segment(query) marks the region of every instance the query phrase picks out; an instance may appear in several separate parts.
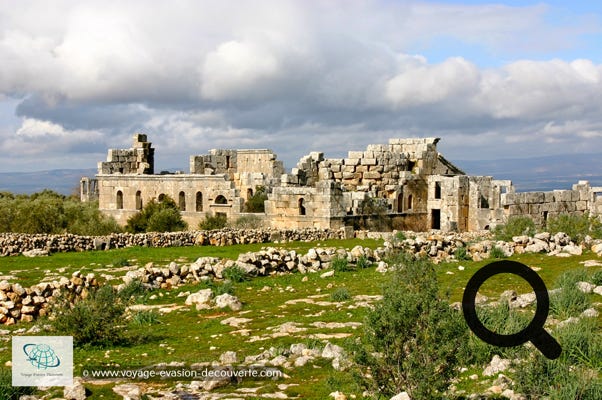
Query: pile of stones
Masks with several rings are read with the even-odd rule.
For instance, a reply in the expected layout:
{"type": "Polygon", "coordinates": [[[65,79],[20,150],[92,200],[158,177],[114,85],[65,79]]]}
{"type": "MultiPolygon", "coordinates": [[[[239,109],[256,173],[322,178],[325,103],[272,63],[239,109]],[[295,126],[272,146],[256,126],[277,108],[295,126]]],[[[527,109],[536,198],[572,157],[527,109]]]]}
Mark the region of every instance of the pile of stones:
{"type": "Polygon", "coordinates": [[[60,280],[51,282],[43,282],[25,289],[18,283],[12,284],[5,280],[0,281],[0,323],[7,325],[12,325],[19,321],[31,322],[37,317],[47,315],[53,299],[60,295],[66,296],[70,300],[77,298],[83,298],[87,295],[89,288],[98,286],[98,282],[93,273],[84,275],[77,271],[72,274],[71,278],[61,277],[60,280]]]}
{"type": "Polygon", "coordinates": [[[180,265],[173,261],[167,267],[156,267],[152,262],[139,269],[127,272],[123,279],[126,284],[134,280],[138,280],[155,288],[167,289],[186,282],[197,282],[215,278],[224,279],[224,271],[229,268],[239,268],[248,276],[262,276],[285,273],[296,272],[306,273],[315,272],[329,268],[334,259],[344,259],[351,265],[356,265],[360,259],[367,263],[381,262],[387,251],[383,248],[373,249],[356,246],[349,251],[339,248],[310,248],[307,253],[302,255],[293,250],[269,247],[261,251],[240,254],[237,260],[220,259],[215,257],[200,257],[193,263],[189,265],[180,265]]]}
{"type": "Polygon", "coordinates": [[[467,259],[478,261],[489,258],[491,252],[495,247],[502,252],[506,258],[514,254],[533,253],[544,253],[551,256],[566,257],[573,255],[581,255],[584,249],[590,249],[599,256],[602,256],[602,241],[588,238],[580,244],[574,243],[568,235],[561,232],[554,234],[546,232],[536,234],[532,237],[526,236],[514,236],[510,242],[492,240],[490,233],[482,232],[478,233],[450,233],[446,234],[430,233],[411,233],[413,237],[402,240],[392,240],[385,242],[385,247],[399,248],[418,256],[429,257],[436,262],[445,261],[456,258],[458,249],[464,248],[463,256],[467,259]]]}
{"type": "Polygon", "coordinates": [[[295,230],[251,229],[228,229],[205,231],[193,231],[158,233],[142,233],[138,234],[118,233],[102,236],[81,236],[70,234],[51,235],[47,234],[40,234],[0,233],[0,256],[9,256],[23,254],[36,250],[40,255],[57,252],[104,250],[136,246],[149,247],[166,247],[204,245],[223,246],[237,244],[264,243],[275,241],[313,241],[344,238],[344,232],[340,230],[303,229],[295,230]]]}

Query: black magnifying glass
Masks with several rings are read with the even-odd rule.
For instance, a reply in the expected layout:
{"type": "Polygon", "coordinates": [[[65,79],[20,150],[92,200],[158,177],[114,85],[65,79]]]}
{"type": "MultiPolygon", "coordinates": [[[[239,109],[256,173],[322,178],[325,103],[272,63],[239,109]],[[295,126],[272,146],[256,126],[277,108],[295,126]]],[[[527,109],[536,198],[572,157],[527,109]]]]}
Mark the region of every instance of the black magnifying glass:
{"type": "Polygon", "coordinates": [[[517,346],[529,341],[545,356],[550,359],[555,359],[560,356],[562,349],[558,342],[543,328],[549,312],[549,298],[547,288],[539,275],[526,265],[515,261],[502,260],[490,263],[478,270],[470,279],[467,284],[463,295],[462,306],[464,317],[470,329],[482,340],[490,344],[503,347],[517,346]],[[535,316],[526,328],[514,334],[503,335],[492,332],[482,324],[477,315],[475,305],[475,300],[478,290],[485,281],[491,277],[502,273],[508,273],[520,276],[528,282],[536,294],[537,304],[535,316]]]}

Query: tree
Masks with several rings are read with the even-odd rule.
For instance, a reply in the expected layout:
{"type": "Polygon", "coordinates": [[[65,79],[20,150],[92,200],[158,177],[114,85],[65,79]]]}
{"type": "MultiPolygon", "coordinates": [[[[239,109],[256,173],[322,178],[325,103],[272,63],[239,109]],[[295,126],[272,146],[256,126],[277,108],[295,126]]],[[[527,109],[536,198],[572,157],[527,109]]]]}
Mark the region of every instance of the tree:
{"type": "Polygon", "coordinates": [[[244,204],[244,211],[251,213],[261,213],[265,212],[265,206],[264,202],[268,199],[267,193],[267,189],[263,186],[257,186],[256,191],[244,204]]]}
{"type": "Polygon", "coordinates": [[[182,219],[179,208],[173,199],[168,196],[164,196],[159,202],[153,199],[146,204],[142,210],[128,219],[126,227],[127,231],[132,233],[149,232],[168,232],[185,230],[187,226],[186,222],[182,219]]]}
{"type": "Polygon", "coordinates": [[[465,348],[469,335],[460,313],[450,308],[448,302],[439,298],[437,281],[433,264],[426,260],[414,260],[411,255],[401,254],[395,261],[395,269],[383,292],[383,298],[367,316],[364,334],[355,349],[355,361],[359,371],[365,372],[368,367],[373,378],[368,379],[362,373],[358,374],[363,384],[379,394],[389,397],[406,390],[412,399],[425,399],[440,398],[454,375],[462,355],[459,349],[465,348]]]}

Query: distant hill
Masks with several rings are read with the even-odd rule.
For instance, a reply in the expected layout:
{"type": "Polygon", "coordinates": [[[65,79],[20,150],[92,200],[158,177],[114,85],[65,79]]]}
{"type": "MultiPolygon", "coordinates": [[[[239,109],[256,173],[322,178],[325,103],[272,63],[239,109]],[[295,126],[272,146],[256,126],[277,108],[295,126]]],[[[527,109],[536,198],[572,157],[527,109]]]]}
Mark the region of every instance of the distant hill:
{"type": "MultiPolygon", "coordinates": [[[[518,191],[547,191],[555,189],[568,189],[579,180],[588,180],[592,186],[602,186],[602,154],[582,154],[578,155],[561,155],[540,157],[524,159],[472,160],[451,161],[470,175],[479,175],[492,176],[498,179],[508,179],[512,180],[518,191]]],[[[63,194],[71,194],[79,185],[79,181],[82,176],[93,176],[97,173],[95,168],[88,169],[63,169],[33,172],[18,172],[0,173],[0,191],[9,191],[15,193],[33,193],[48,188],[63,194]]]]}
{"type": "Polygon", "coordinates": [[[0,173],[0,191],[7,191],[15,193],[22,193],[29,194],[47,189],[53,190],[62,194],[68,195],[72,193],[76,190],[79,191],[79,182],[82,176],[94,176],[97,171],[95,167],[88,169],[63,169],[29,172],[12,172],[0,173]]]}

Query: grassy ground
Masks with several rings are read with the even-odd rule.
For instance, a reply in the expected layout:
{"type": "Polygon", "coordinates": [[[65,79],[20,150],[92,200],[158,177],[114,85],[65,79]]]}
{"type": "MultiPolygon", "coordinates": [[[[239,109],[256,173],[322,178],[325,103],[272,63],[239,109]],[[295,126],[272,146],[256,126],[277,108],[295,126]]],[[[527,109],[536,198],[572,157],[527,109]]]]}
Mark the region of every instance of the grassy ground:
{"type": "MultiPolygon", "coordinates": [[[[352,298],[342,302],[332,301],[331,294],[337,289],[346,288],[352,296],[363,295],[378,295],[387,276],[376,272],[373,267],[360,270],[336,273],[334,277],[320,278],[319,274],[296,274],[258,278],[234,284],[235,295],[245,304],[241,312],[208,310],[199,311],[187,306],[159,316],[157,322],[150,325],[127,325],[130,337],[144,337],[140,342],[108,349],[93,348],[75,349],[74,359],[76,377],[83,370],[111,362],[123,366],[145,366],[163,362],[183,362],[187,364],[217,360],[224,351],[235,350],[240,359],[270,348],[285,349],[294,343],[305,343],[309,346],[324,346],[325,340],[318,335],[347,334],[352,336],[360,334],[362,328],[351,327],[331,329],[315,327],[316,322],[363,322],[367,308],[359,306],[359,301],[352,298]],[[302,331],[275,338],[270,336],[276,326],[293,321],[302,331]],[[232,316],[248,318],[252,320],[237,329],[219,322],[232,316]],[[238,332],[242,327],[249,332],[238,332]]],[[[102,269],[116,276],[125,274],[125,270],[108,265],[115,264],[136,264],[141,266],[150,261],[160,265],[173,261],[190,262],[201,256],[215,256],[235,259],[239,253],[258,250],[266,245],[240,245],[225,247],[188,247],[161,249],[151,248],[134,248],[99,252],[55,254],[46,258],[13,257],[1,259],[0,274],[13,276],[10,281],[18,281],[26,286],[52,274],[67,275],[76,270],[91,271],[102,269]]],[[[283,391],[289,396],[311,399],[326,399],[331,392],[338,390],[361,397],[361,391],[347,373],[334,371],[328,360],[321,360],[286,372],[291,378],[279,381],[242,382],[242,386],[260,387],[259,393],[270,393],[278,391],[277,384],[284,383],[292,385],[283,391]]],[[[580,262],[590,259],[600,259],[587,251],[583,256],[560,258],[536,254],[514,256],[512,259],[540,269],[539,273],[549,289],[554,287],[554,282],[564,270],[583,268],[580,262]]],[[[466,281],[488,261],[478,262],[467,261],[439,264],[437,268],[441,291],[452,302],[460,301],[466,281]]],[[[481,293],[496,299],[503,290],[513,289],[520,293],[531,292],[526,282],[504,274],[494,277],[482,287],[481,293]]],[[[185,297],[177,295],[186,292],[194,292],[206,286],[201,284],[183,286],[170,291],[158,290],[145,304],[184,306],[185,297]]],[[[374,248],[382,243],[375,240],[346,240],[315,243],[289,243],[279,246],[302,251],[318,245],[350,248],[358,244],[374,248]]],[[[92,399],[107,399],[118,398],[111,390],[112,383],[101,385],[86,384],[92,399]]],[[[6,341],[0,351],[0,364],[10,361],[10,342],[6,341]]],[[[344,345],[346,338],[328,338],[330,342],[344,345]]],[[[19,324],[9,330],[29,329],[32,324],[19,324]]],[[[471,369],[463,374],[481,373],[483,367],[471,369]]],[[[466,390],[481,389],[479,381],[466,390]]],[[[230,392],[238,388],[228,387],[217,392],[230,392]]],[[[591,267],[588,272],[602,269],[602,267],[591,267]]],[[[597,323],[602,326],[600,316],[597,323]]]]}

